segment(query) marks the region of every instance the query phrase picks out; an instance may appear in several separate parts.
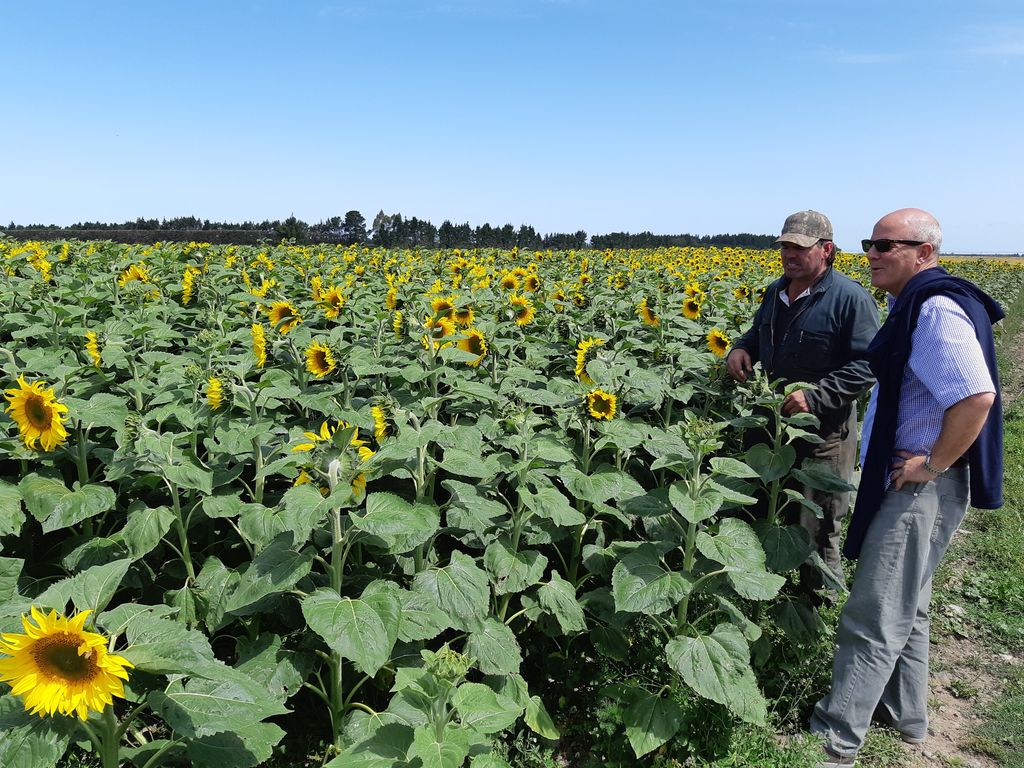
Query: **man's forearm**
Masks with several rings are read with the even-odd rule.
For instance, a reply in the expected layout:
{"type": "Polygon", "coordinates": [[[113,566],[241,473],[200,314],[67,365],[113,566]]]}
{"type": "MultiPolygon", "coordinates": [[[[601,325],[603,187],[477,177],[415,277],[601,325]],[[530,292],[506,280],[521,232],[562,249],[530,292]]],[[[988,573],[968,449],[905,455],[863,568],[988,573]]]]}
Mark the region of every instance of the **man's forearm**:
{"type": "Polygon", "coordinates": [[[963,399],[946,410],[944,414],[941,431],[932,449],[930,462],[931,466],[941,469],[949,467],[968,450],[981,432],[995,399],[994,393],[979,393],[963,399]]]}

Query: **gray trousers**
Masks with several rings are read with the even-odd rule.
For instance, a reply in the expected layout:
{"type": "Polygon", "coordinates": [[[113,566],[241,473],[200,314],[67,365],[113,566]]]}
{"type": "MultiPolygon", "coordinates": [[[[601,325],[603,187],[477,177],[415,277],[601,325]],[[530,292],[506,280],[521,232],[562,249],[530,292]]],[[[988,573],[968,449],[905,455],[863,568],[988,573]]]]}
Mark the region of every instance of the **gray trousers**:
{"type": "Polygon", "coordinates": [[[824,738],[827,747],[840,756],[854,756],[861,747],[874,712],[879,704],[899,732],[918,739],[927,735],[929,608],[934,572],[966,512],[968,500],[968,469],[958,467],[930,482],[905,484],[900,491],[888,490],[866,535],[850,595],[840,617],[831,691],[816,706],[811,719],[811,731],[824,738]]]}

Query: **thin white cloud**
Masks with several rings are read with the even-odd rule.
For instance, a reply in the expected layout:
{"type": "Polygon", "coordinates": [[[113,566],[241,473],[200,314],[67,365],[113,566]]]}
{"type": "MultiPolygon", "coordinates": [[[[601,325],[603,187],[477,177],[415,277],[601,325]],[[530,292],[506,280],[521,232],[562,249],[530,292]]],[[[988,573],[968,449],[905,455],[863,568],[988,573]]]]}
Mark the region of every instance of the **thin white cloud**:
{"type": "Polygon", "coordinates": [[[897,61],[907,59],[908,55],[904,53],[886,52],[868,52],[846,53],[841,52],[833,54],[833,61],[838,64],[853,65],[871,65],[891,63],[897,61]]]}

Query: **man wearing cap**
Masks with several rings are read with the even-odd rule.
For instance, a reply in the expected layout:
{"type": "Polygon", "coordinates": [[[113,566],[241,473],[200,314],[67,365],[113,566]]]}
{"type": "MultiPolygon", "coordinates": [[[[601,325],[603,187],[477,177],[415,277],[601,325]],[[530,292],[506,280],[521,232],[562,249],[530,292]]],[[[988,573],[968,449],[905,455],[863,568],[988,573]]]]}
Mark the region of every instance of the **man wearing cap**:
{"type": "MultiPolygon", "coordinates": [[[[819,419],[817,433],[824,441],[821,445],[799,440],[796,446],[798,464],[807,459],[824,462],[848,482],[852,478],[857,442],[855,400],[875,381],[864,355],[880,324],[876,304],[863,286],[832,268],[836,250],[831,223],[824,214],[809,210],[788,216],[778,239],[784,275],[767,288],[749,330],[734,343],[726,361],[730,376],[743,383],[758,361],[771,380],[813,383],[816,388],[796,391],[784,398],[780,408],[785,416],[807,411],[819,419]]],[[[828,567],[841,579],[842,566],[839,548],[840,524],[849,506],[849,494],[804,489],[805,495],[823,508],[822,518],[801,507],[800,520],[828,567]]],[[[810,568],[803,569],[802,582],[805,589],[819,586],[810,568]]]]}

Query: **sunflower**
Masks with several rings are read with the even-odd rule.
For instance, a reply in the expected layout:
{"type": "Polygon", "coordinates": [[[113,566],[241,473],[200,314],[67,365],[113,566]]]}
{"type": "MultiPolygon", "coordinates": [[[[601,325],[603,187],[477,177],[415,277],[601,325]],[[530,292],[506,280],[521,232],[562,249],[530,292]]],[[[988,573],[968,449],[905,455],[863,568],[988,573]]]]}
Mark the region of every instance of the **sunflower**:
{"type": "Polygon", "coordinates": [[[523,287],[526,292],[532,293],[538,291],[541,286],[540,276],[534,273],[528,273],[523,280],[523,287]]]}
{"type": "Polygon", "coordinates": [[[317,275],[310,280],[311,297],[314,302],[317,302],[321,301],[323,294],[323,280],[321,276],[317,275]]]}
{"type": "Polygon", "coordinates": [[[455,333],[455,325],[453,321],[445,317],[427,317],[424,322],[424,326],[428,331],[428,335],[424,335],[421,340],[425,348],[434,349],[443,348],[449,344],[441,344],[440,340],[455,333]]]}
{"type": "Polygon", "coordinates": [[[513,308],[515,319],[515,324],[522,327],[527,325],[534,321],[536,311],[532,302],[524,296],[517,294],[513,294],[508,301],[513,308]]]}
{"type": "Polygon", "coordinates": [[[401,339],[405,338],[407,334],[407,328],[405,320],[405,316],[402,310],[395,310],[392,323],[393,330],[396,338],[401,339]]]}
{"type": "Polygon", "coordinates": [[[556,312],[562,312],[565,308],[564,302],[568,300],[566,293],[562,288],[558,288],[551,294],[550,298],[554,303],[553,307],[556,312]]]}
{"type": "Polygon", "coordinates": [[[0,658],[0,680],[11,684],[11,693],[22,698],[25,709],[33,715],[75,715],[83,721],[87,719],[89,711],[101,712],[113,702],[113,696],[124,698],[123,680],[129,679],[126,668],[135,667],[130,661],[107,651],[107,639],[101,635],[83,630],[84,623],[91,611],[87,610],[69,618],[58,614],[52,609],[48,616],[33,606],[31,610],[32,621],[22,615],[23,633],[4,633],[0,638],[0,653],[6,654],[8,658],[0,658]]]}
{"type": "Polygon", "coordinates": [[[701,302],[696,297],[690,297],[685,300],[682,307],[682,312],[685,317],[691,320],[696,320],[701,316],[702,306],[701,302]]]}
{"type": "Polygon", "coordinates": [[[399,307],[398,290],[396,286],[391,286],[387,292],[385,300],[385,308],[389,310],[397,309],[399,307]]]}
{"type": "Polygon", "coordinates": [[[95,367],[100,367],[102,361],[98,335],[93,331],[86,331],[86,341],[85,348],[92,362],[95,367]]]}
{"type": "Polygon", "coordinates": [[[581,383],[588,384],[593,383],[593,379],[586,373],[586,366],[597,356],[597,347],[605,344],[606,340],[602,338],[594,337],[581,341],[577,347],[576,354],[575,374],[581,383]]]}
{"type": "Polygon", "coordinates": [[[473,360],[466,361],[466,364],[472,367],[478,367],[488,352],[488,347],[485,336],[481,331],[470,328],[465,331],[465,338],[461,340],[457,343],[457,347],[461,350],[478,356],[473,360]]]}
{"type": "Polygon", "coordinates": [[[201,274],[201,270],[193,266],[187,266],[183,274],[182,281],[182,305],[187,306],[191,301],[193,297],[194,286],[196,277],[201,274]]]}
{"type": "Polygon", "coordinates": [[[296,309],[290,302],[283,301],[279,301],[272,304],[268,314],[270,323],[280,334],[286,334],[294,328],[302,320],[296,309]]]}
{"type": "Polygon", "coordinates": [[[703,291],[699,282],[694,281],[689,283],[684,287],[684,292],[687,297],[701,299],[703,298],[703,291]]]}
{"type": "Polygon", "coordinates": [[[334,319],[339,316],[341,308],[343,308],[347,302],[347,298],[338,287],[332,286],[326,291],[321,293],[319,301],[325,316],[330,319],[334,319]]]}
{"type": "Polygon", "coordinates": [[[580,309],[586,309],[590,304],[590,299],[585,294],[577,292],[573,294],[572,300],[576,307],[580,309]]]}
{"type": "Polygon", "coordinates": [[[469,305],[455,308],[451,315],[451,317],[457,325],[464,327],[471,327],[475,318],[474,310],[469,305]]]}
{"type": "Polygon", "coordinates": [[[587,411],[590,417],[596,420],[609,420],[614,417],[617,409],[617,396],[599,389],[594,389],[586,395],[585,402],[587,411]]]}
{"type": "Polygon", "coordinates": [[[224,401],[223,383],[221,379],[217,377],[209,377],[207,382],[206,395],[207,402],[212,412],[216,411],[223,407],[224,401]]]}
{"type": "Polygon", "coordinates": [[[33,449],[38,439],[43,450],[50,451],[67,441],[68,434],[63,422],[63,414],[67,414],[68,408],[57,400],[52,388],[47,388],[46,383],[40,380],[29,385],[21,374],[18,379],[18,388],[7,389],[5,396],[10,403],[6,410],[18,425],[21,437],[27,447],[33,449]]]}
{"type": "Polygon", "coordinates": [[[716,357],[723,358],[728,350],[730,342],[729,338],[719,328],[714,328],[706,335],[707,343],[707,347],[716,357]]]}
{"type": "Polygon", "coordinates": [[[653,326],[658,326],[660,321],[655,311],[653,301],[650,303],[648,298],[644,297],[637,308],[637,314],[646,325],[653,326]]]}
{"type": "Polygon", "coordinates": [[[431,309],[435,317],[443,317],[451,319],[455,308],[456,295],[444,297],[437,297],[431,301],[431,309]]]}
{"type": "Polygon", "coordinates": [[[133,281],[147,283],[151,282],[147,269],[143,263],[137,264],[133,264],[123,271],[119,277],[118,282],[119,287],[123,287],[133,281]]]}
{"type": "Polygon", "coordinates": [[[371,406],[371,413],[374,423],[374,437],[379,444],[384,438],[397,434],[397,426],[388,411],[384,406],[371,406]]]}
{"type": "Polygon", "coordinates": [[[751,295],[751,290],[748,286],[741,284],[733,289],[733,295],[736,300],[743,301],[749,299],[751,295]]]}
{"type": "Polygon", "coordinates": [[[254,323],[251,327],[251,331],[253,347],[253,354],[257,368],[262,368],[266,365],[267,357],[267,345],[264,327],[261,323],[254,323]]]}
{"type": "Polygon", "coordinates": [[[499,286],[502,290],[509,291],[516,291],[519,287],[519,280],[513,273],[507,273],[502,276],[499,282],[499,286]]]}
{"type": "Polygon", "coordinates": [[[313,342],[307,349],[305,353],[306,359],[306,368],[310,373],[318,378],[323,378],[335,370],[337,366],[334,356],[330,348],[325,345],[318,342],[313,342]]]}
{"type": "Polygon", "coordinates": [[[330,442],[338,430],[353,429],[352,436],[349,444],[356,449],[362,461],[366,461],[374,455],[374,451],[367,446],[365,441],[359,438],[359,429],[343,420],[337,422],[332,427],[327,420],[322,423],[319,433],[313,432],[303,432],[309,442],[298,444],[292,448],[292,452],[306,452],[315,450],[319,443],[330,442]]]}

